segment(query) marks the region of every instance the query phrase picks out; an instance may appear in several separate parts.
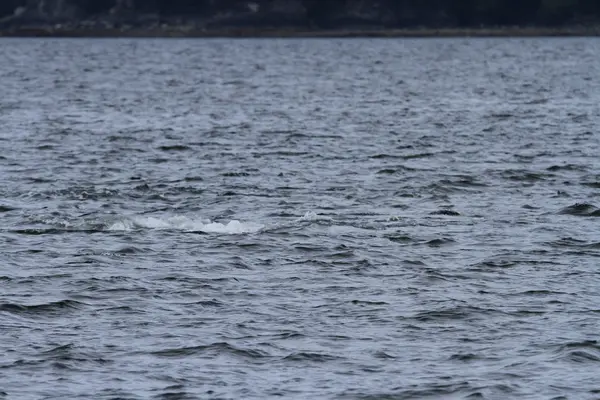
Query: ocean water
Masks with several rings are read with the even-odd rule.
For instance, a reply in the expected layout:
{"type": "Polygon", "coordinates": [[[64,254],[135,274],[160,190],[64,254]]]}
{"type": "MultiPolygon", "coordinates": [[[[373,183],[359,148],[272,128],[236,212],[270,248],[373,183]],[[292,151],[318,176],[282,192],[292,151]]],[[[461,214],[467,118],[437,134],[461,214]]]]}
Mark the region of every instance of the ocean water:
{"type": "Polygon", "coordinates": [[[600,40],[591,38],[527,39],[174,40],[2,39],[0,47],[0,399],[600,399],[600,131],[600,40]]]}

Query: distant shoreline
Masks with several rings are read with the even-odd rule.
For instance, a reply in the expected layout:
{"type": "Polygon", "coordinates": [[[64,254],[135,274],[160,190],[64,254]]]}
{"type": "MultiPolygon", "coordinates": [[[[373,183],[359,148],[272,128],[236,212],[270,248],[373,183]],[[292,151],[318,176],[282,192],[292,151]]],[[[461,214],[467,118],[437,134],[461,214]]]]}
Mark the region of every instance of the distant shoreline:
{"type": "Polygon", "coordinates": [[[204,29],[192,28],[184,26],[169,26],[141,28],[134,27],[118,28],[41,27],[25,27],[0,30],[0,37],[67,38],[434,38],[493,37],[600,37],[600,26],[594,27],[550,28],[534,27],[477,28],[409,29],[349,29],[315,30],[291,28],[287,29],[253,28],[224,28],[204,29]]]}

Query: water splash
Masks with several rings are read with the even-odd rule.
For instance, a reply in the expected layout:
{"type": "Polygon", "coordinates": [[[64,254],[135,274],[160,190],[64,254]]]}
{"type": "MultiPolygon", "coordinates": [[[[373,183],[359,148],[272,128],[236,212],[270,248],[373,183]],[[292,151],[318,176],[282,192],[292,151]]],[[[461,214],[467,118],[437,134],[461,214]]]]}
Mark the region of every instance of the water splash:
{"type": "Polygon", "coordinates": [[[114,222],[107,226],[107,231],[129,231],[139,229],[178,230],[183,231],[229,234],[255,233],[264,228],[264,225],[250,222],[242,222],[238,220],[232,220],[227,223],[214,222],[207,219],[195,219],[184,216],[174,216],[166,218],[153,217],[149,216],[134,216],[136,217],[124,218],[114,222]]]}

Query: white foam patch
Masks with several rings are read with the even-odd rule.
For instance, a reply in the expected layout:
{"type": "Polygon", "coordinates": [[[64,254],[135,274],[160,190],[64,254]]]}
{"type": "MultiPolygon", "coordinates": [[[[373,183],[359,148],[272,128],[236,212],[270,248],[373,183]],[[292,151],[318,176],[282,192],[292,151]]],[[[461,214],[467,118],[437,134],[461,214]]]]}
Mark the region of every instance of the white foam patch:
{"type": "Polygon", "coordinates": [[[176,216],[165,218],[160,218],[147,216],[138,216],[119,220],[114,222],[106,228],[110,231],[128,231],[138,229],[147,229],[193,231],[210,233],[233,234],[254,233],[264,228],[264,225],[247,222],[241,222],[237,220],[233,220],[225,224],[211,221],[206,219],[194,219],[183,216],[176,216]]]}
{"type": "Polygon", "coordinates": [[[296,218],[296,222],[309,221],[332,221],[332,218],[330,217],[323,216],[318,214],[313,211],[308,211],[301,217],[297,219],[296,218]]]}
{"type": "Polygon", "coordinates": [[[41,222],[47,225],[59,226],[65,228],[69,228],[73,226],[73,224],[67,220],[66,219],[52,218],[46,218],[48,219],[43,219],[39,222],[41,222]]]}

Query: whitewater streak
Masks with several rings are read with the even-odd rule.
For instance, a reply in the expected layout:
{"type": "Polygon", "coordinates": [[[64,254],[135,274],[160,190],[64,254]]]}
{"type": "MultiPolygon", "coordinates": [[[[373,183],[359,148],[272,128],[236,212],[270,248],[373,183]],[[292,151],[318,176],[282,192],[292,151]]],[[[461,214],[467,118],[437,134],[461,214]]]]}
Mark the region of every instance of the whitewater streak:
{"type": "Polygon", "coordinates": [[[184,216],[174,216],[166,218],[160,218],[149,216],[135,216],[121,219],[112,223],[107,226],[107,231],[129,231],[139,229],[153,229],[176,230],[195,232],[233,234],[254,233],[259,231],[264,228],[264,225],[248,222],[241,222],[238,220],[232,220],[225,224],[212,221],[208,219],[194,219],[184,216]]]}

